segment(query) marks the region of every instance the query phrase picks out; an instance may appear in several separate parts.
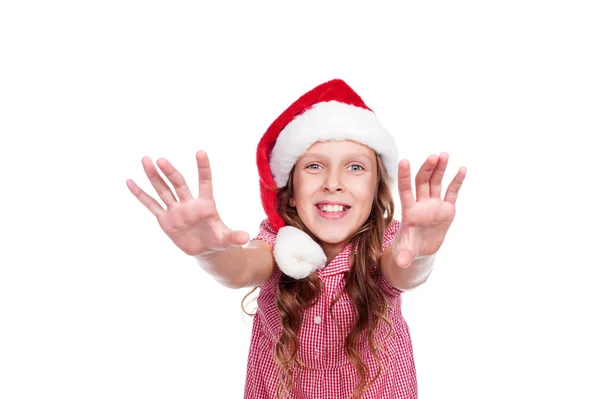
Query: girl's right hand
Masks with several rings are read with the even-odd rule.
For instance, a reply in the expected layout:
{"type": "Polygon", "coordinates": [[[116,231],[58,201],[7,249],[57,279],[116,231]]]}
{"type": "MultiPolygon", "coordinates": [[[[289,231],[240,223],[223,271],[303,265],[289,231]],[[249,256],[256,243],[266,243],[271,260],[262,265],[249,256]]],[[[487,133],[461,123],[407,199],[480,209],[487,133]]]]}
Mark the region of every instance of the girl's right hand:
{"type": "Polygon", "coordinates": [[[144,192],[131,178],[126,181],[127,186],[132,193],[151,213],[155,215],[161,228],[174,243],[185,253],[192,256],[204,254],[214,251],[223,250],[235,245],[243,245],[249,241],[249,233],[242,231],[234,231],[226,226],[221,219],[217,211],[213,195],[210,166],[207,154],[203,151],[198,151],[196,155],[199,179],[199,197],[194,199],[181,173],[174,168],[167,159],[161,158],[157,160],[157,164],[174,187],[179,200],[175,196],[168,185],[159,174],[149,157],[142,157],[142,164],[146,174],[155,190],[166,205],[166,210],[156,199],[144,192]]]}

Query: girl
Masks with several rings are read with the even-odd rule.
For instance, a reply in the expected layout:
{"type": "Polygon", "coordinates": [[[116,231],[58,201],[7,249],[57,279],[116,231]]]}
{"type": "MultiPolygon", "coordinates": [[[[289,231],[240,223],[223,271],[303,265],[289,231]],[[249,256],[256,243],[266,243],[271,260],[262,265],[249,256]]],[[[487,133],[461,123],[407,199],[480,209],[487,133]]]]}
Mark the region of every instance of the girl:
{"type": "Polygon", "coordinates": [[[259,234],[249,242],[250,234],[228,228],[219,217],[212,192],[210,166],[206,153],[198,150],[199,196],[194,200],[182,175],[164,158],[156,162],[175,189],[178,200],[147,157],[142,158],[143,168],[167,209],[129,180],[127,184],[132,193],[156,216],[162,229],[179,248],[192,257],[218,281],[231,288],[260,287],[257,311],[253,324],[244,397],[250,399],[290,398],[294,399],[341,398],[417,398],[417,385],[410,333],[401,311],[401,294],[424,283],[432,271],[435,255],[441,246],[454,218],[457,195],[466,175],[466,168],[461,167],[441,200],[441,183],[448,160],[448,153],[429,156],[415,177],[416,201],[413,192],[408,160],[399,162],[394,138],[380,123],[375,115],[345,82],[335,79],[315,87],[289,106],[271,125],[260,140],[257,151],[261,199],[267,218],[261,222],[259,234]],[[395,220],[392,188],[397,179],[402,209],[402,222],[395,220]]]}

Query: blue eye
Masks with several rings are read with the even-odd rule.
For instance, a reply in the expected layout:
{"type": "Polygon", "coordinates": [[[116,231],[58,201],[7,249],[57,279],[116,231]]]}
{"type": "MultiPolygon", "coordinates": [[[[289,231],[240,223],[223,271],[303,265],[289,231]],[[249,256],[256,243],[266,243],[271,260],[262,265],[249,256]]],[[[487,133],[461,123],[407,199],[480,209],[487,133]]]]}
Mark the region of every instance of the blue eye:
{"type": "Polygon", "coordinates": [[[310,164],[306,166],[306,168],[311,169],[316,169],[320,168],[320,165],[316,164],[310,164]]]}
{"type": "Polygon", "coordinates": [[[351,164],[350,168],[360,168],[358,169],[351,169],[354,171],[358,171],[363,170],[365,169],[361,166],[356,164],[352,165],[351,164]]]}

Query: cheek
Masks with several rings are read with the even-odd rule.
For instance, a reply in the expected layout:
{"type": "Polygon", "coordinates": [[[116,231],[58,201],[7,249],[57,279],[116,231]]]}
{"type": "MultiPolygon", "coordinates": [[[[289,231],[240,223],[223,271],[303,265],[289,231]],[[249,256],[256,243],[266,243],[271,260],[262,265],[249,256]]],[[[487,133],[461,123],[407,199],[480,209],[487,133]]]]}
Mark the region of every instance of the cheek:
{"type": "Polygon", "coordinates": [[[375,197],[376,188],[372,181],[354,181],[351,186],[347,187],[351,190],[355,199],[360,201],[368,205],[372,203],[375,197]]]}
{"type": "Polygon", "coordinates": [[[294,182],[294,200],[296,208],[304,208],[312,206],[313,200],[314,195],[317,193],[320,186],[318,183],[313,180],[307,179],[299,179],[294,182]]]}

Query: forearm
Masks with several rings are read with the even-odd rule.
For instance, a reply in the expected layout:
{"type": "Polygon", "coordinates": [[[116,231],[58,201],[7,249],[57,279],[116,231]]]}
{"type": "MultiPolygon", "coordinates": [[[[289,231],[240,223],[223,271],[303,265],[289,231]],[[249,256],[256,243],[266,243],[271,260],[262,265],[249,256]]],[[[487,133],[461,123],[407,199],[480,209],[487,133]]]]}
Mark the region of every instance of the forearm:
{"type": "Polygon", "coordinates": [[[224,250],[193,256],[200,266],[217,281],[228,288],[241,288],[251,286],[254,284],[259,285],[267,279],[273,271],[274,267],[274,262],[271,245],[259,240],[249,242],[246,246],[237,246],[224,250]]]}
{"type": "Polygon", "coordinates": [[[429,256],[417,257],[407,268],[402,268],[397,265],[391,253],[391,247],[389,252],[382,255],[381,262],[381,268],[383,276],[389,284],[398,289],[405,291],[413,289],[424,283],[428,278],[432,272],[435,261],[435,254],[429,256]]]}
{"type": "Polygon", "coordinates": [[[193,256],[202,269],[212,276],[216,281],[230,288],[239,288],[244,277],[248,261],[245,247],[237,246],[226,250],[214,251],[209,253],[193,256]]]}

